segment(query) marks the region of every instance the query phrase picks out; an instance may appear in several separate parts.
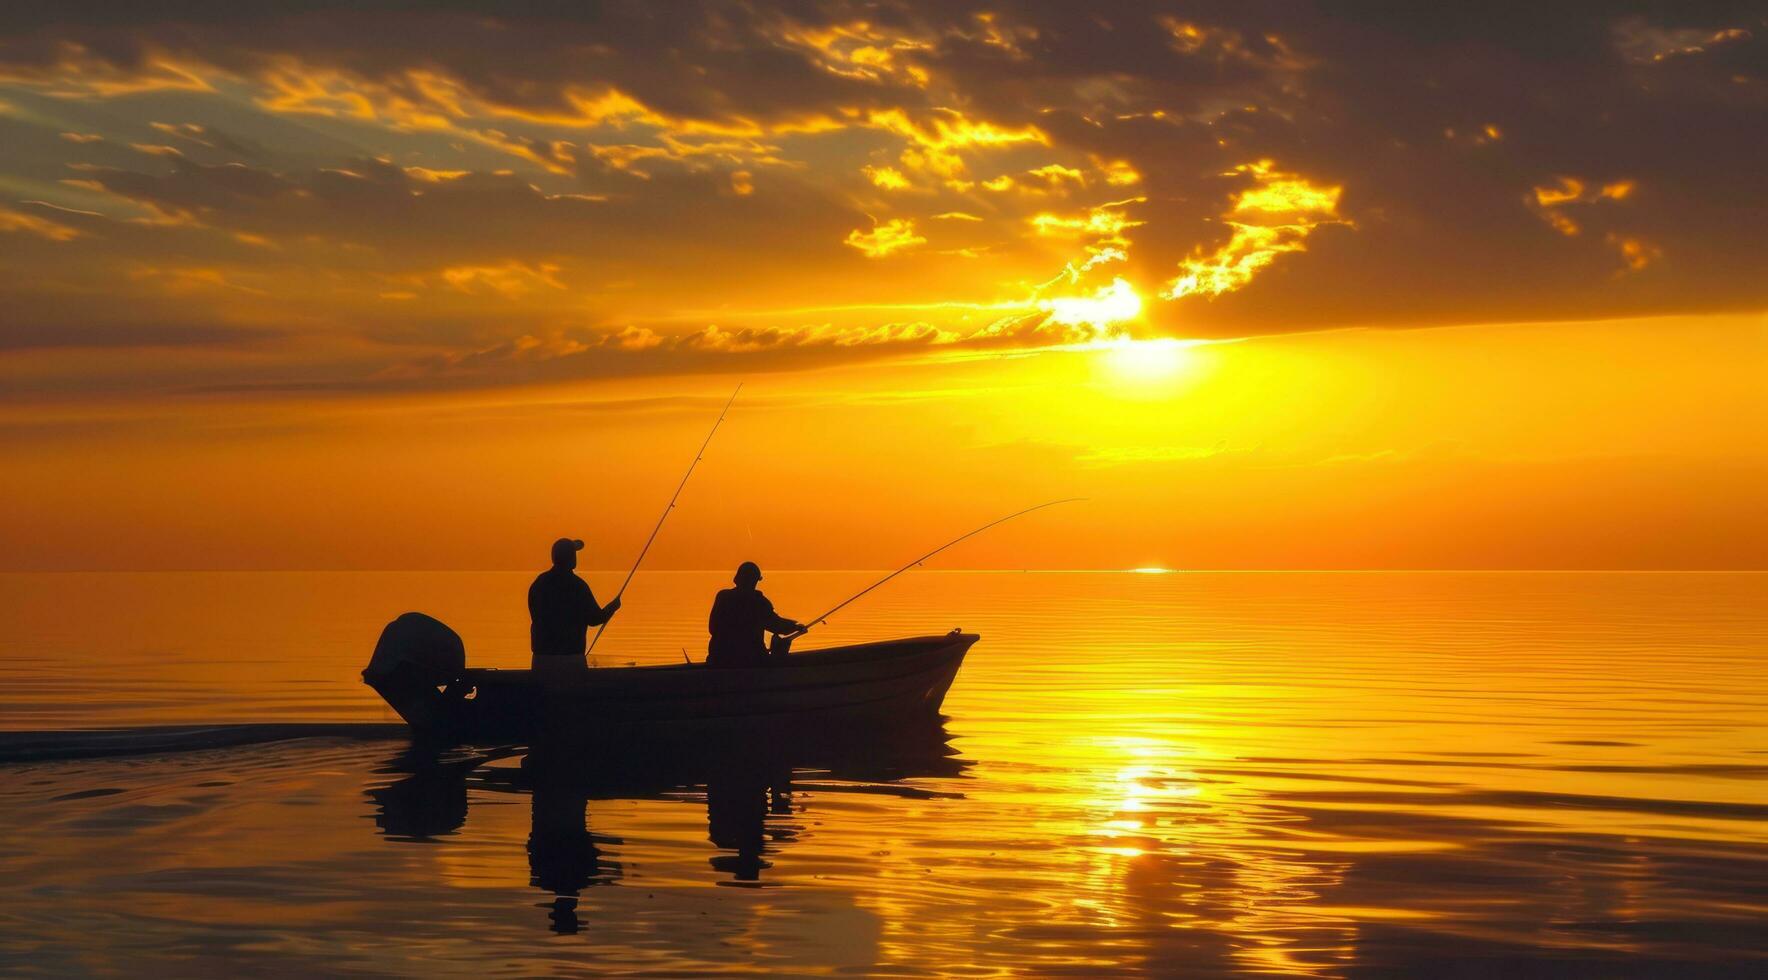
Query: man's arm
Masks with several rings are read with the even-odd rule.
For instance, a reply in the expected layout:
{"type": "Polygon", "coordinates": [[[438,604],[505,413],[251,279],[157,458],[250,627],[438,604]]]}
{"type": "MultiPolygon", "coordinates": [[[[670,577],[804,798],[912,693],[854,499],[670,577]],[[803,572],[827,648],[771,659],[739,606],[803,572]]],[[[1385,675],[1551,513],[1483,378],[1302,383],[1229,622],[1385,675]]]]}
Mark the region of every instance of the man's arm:
{"type": "Polygon", "coordinates": [[[795,634],[804,631],[806,627],[798,622],[779,616],[775,611],[771,601],[763,597],[765,605],[765,615],[764,620],[768,632],[788,634],[795,634]]]}
{"type": "Polygon", "coordinates": [[[617,596],[605,607],[597,603],[588,585],[584,582],[582,593],[585,619],[590,626],[600,626],[608,622],[621,606],[621,599],[617,596]]]}

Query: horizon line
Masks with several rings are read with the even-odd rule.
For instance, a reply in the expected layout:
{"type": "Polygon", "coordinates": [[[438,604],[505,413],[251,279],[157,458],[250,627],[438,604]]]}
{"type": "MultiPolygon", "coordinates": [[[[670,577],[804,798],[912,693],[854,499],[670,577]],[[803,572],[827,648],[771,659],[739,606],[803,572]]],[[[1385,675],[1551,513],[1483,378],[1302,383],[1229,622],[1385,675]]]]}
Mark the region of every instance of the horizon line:
{"type": "MultiPolygon", "coordinates": [[[[1768,574],[1768,567],[1710,568],[1620,568],[1602,567],[1580,568],[1482,567],[1398,567],[1350,568],[1336,567],[1238,568],[1209,567],[1177,568],[1147,566],[1130,568],[1033,568],[985,567],[921,568],[922,573],[1007,574],[1118,574],[1151,576],[1201,574],[1768,574]]],[[[447,574],[510,574],[532,572],[534,567],[512,568],[348,568],[238,568],[171,567],[167,568],[102,568],[0,569],[0,575],[65,574],[308,574],[320,573],[411,574],[424,573],[447,574]]],[[[774,568],[774,574],[797,573],[834,574],[880,573],[896,570],[884,567],[816,568],[774,568]]],[[[727,574],[729,569],[721,567],[640,570],[637,574],[727,574]]],[[[628,571],[624,568],[576,568],[580,574],[619,575],[628,571]]]]}

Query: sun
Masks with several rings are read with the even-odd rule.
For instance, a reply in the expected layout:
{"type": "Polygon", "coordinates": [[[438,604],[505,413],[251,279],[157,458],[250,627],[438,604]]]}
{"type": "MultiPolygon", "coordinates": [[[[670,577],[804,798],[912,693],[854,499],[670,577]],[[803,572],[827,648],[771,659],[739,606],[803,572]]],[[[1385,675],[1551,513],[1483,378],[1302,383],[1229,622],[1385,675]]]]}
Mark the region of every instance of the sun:
{"type": "Polygon", "coordinates": [[[1090,296],[1080,297],[1054,297],[1038,301],[1037,306],[1049,312],[1049,322],[1073,326],[1088,326],[1102,332],[1113,326],[1137,318],[1141,313],[1144,305],[1141,297],[1129,282],[1120,277],[1108,285],[1101,287],[1090,296]]]}
{"type": "Polygon", "coordinates": [[[1136,339],[1123,338],[1100,343],[1104,365],[1113,376],[1128,382],[1151,383],[1174,379],[1194,363],[1195,356],[1192,350],[1198,342],[1172,338],[1136,339]]]}

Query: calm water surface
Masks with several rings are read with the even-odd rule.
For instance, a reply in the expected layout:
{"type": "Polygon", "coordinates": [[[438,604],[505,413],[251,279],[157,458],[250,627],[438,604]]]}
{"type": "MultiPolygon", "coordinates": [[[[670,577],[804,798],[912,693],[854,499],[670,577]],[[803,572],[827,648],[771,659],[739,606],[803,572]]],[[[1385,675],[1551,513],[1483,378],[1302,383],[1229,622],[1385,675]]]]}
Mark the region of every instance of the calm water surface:
{"type": "MultiPolygon", "coordinates": [[[[1768,967],[1768,672],[1768,575],[920,573],[833,623],[821,642],[966,629],[982,634],[948,699],[942,739],[853,753],[791,746],[793,771],[621,773],[586,759],[566,779],[542,774],[514,748],[485,747],[414,760],[401,741],[322,739],[104,760],[0,765],[0,972],[573,974],[1199,975],[1760,976],[1768,967]]],[[[394,720],[357,678],[380,627],[399,611],[423,609],[457,627],[477,664],[524,664],[526,573],[0,575],[0,729],[35,730],[221,722],[394,720]]],[[[704,609],[720,574],[642,575],[599,652],[602,664],[668,662],[703,650],[704,609]]],[[[777,573],[765,585],[785,614],[812,614],[868,580],[862,573],[777,573]]]]}

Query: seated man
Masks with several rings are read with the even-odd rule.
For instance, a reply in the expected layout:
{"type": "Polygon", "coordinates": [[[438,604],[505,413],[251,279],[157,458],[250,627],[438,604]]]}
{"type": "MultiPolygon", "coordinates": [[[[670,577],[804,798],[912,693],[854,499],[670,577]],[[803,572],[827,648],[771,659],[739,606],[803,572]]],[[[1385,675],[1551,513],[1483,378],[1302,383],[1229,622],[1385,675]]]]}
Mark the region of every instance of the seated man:
{"type": "Polygon", "coordinates": [[[548,674],[586,669],[585,650],[588,627],[601,625],[609,620],[620,607],[621,600],[617,597],[604,607],[597,603],[588,585],[575,574],[577,552],[583,548],[582,540],[562,538],[554,542],[551,552],[552,567],[538,576],[529,589],[528,602],[531,618],[532,669],[548,674]]]}
{"type": "Polygon", "coordinates": [[[754,562],[744,562],[737,570],[733,580],[736,587],[719,591],[709,617],[708,665],[716,667],[752,667],[765,665],[768,660],[768,649],[763,632],[791,635],[805,631],[803,624],[778,616],[770,600],[755,588],[762,577],[759,567],[754,562]]]}

